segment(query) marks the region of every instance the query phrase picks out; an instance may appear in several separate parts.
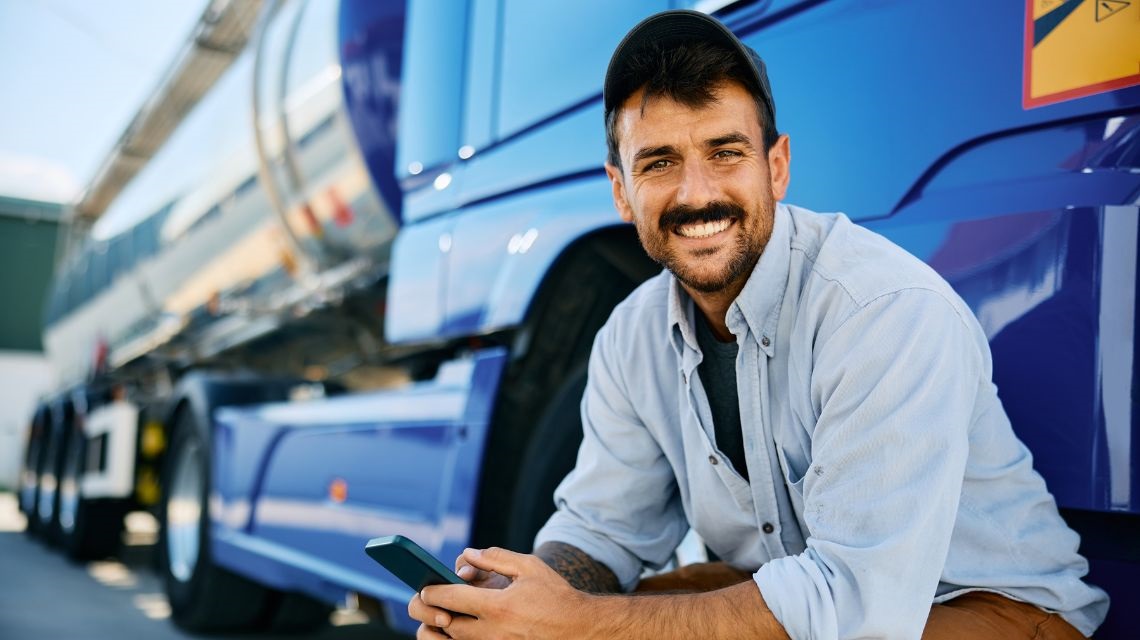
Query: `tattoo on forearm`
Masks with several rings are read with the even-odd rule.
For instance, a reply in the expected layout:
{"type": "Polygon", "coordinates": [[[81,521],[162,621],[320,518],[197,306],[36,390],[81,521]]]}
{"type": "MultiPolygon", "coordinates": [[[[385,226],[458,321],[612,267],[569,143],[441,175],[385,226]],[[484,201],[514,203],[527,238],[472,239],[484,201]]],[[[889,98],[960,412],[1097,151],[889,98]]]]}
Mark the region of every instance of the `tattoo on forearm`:
{"type": "Polygon", "coordinates": [[[615,575],[609,568],[597,561],[581,550],[571,545],[557,542],[546,542],[535,550],[534,554],[545,562],[578,590],[594,593],[621,593],[621,587],[615,575]]]}

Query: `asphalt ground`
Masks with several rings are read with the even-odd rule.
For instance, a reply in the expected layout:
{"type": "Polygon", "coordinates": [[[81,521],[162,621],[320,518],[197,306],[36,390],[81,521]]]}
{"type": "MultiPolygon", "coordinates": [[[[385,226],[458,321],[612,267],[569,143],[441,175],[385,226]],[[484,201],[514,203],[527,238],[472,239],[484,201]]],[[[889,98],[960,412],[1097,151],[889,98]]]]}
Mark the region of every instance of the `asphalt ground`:
{"type": "MultiPolygon", "coordinates": [[[[197,637],[177,629],[169,619],[170,609],[154,567],[156,530],[153,519],[145,514],[131,514],[128,518],[124,544],[117,557],[78,565],[24,533],[25,523],[12,493],[0,493],[0,640],[112,640],[141,638],[156,640],[192,638],[197,637]]],[[[308,636],[255,634],[210,637],[249,640],[280,640],[305,637],[323,640],[406,640],[406,636],[394,634],[379,622],[370,620],[360,611],[339,610],[333,613],[328,627],[308,636]]]]}

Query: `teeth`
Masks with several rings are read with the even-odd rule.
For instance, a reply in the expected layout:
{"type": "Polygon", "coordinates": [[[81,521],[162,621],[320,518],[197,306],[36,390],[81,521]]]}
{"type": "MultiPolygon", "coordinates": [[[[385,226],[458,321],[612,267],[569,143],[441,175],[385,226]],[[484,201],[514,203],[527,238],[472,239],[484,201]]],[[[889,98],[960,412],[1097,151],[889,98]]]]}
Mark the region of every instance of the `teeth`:
{"type": "Polygon", "coordinates": [[[701,223],[685,225],[678,228],[678,233],[684,237],[693,238],[702,238],[714,235],[726,229],[731,224],[731,220],[723,220],[715,222],[701,223]]]}

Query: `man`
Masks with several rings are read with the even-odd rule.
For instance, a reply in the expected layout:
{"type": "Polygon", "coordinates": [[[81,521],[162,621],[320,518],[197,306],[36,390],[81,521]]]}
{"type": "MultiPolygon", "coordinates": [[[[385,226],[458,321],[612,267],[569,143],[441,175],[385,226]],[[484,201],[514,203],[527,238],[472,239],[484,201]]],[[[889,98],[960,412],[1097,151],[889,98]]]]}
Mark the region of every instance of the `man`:
{"type": "Polygon", "coordinates": [[[634,224],[646,252],[667,268],[621,303],[596,338],[582,407],[584,438],[576,468],[555,493],[558,510],[538,535],[533,557],[497,549],[464,551],[456,567],[473,585],[427,587],[409,603],[409,614],[423,622],[418,638],[694,638],[698,637],[803,638],[1076,638],[1093,633],[1108,609],[1105,593],[1080,581],[1088,568],[1026,451],[1014,435],[995,392],[987,340],[966,305],[936,273],[889,242],[837,215],[822,215],[781,204],[791,175],[789,138],[776,132],[774,107],[763,62],[717,21],[697,12],[671,11],[648,18],[629,33],[612,56],[604,88],[609,157],[606,168],[619,214],[634,224]],[[634,596],[614,595],[635,588],[644,567],[664,565],[690,525],[726,564],[692,568],[678,577],[695,592],[634,596]]]}

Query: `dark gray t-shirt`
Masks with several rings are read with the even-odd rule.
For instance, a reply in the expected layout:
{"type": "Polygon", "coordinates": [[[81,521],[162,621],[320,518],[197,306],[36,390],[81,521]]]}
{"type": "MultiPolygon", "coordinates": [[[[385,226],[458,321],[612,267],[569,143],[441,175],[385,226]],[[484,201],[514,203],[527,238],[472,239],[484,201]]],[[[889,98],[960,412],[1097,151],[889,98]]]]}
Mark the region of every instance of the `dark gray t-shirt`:
{"type": "Polygon", "coordinates": [[[699,377],[707,396],[713,418],[716,445],[730,460],[734,468],[745,480],[749,479],[744,452],[736,379],[736,361],[738,349],[736,342],[725,343],[718,341],[700,310],[695,310],[698,344],[704,357],[698,368],[699,377]]]}

